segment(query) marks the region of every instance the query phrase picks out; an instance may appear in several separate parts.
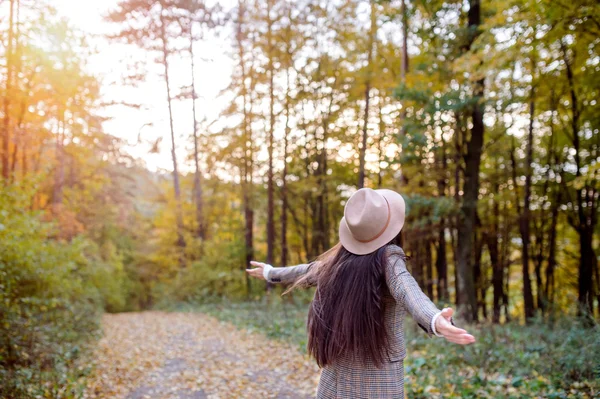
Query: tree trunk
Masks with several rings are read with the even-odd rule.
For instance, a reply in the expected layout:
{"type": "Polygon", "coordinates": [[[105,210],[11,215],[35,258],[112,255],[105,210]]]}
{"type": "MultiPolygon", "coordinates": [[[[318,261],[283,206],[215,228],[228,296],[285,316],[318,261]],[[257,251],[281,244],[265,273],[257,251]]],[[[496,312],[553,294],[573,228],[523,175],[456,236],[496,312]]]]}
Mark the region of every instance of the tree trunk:
{"type": "MultiPolygon", "coordinates": [[[[592,243],[596,217],[594,213],[596,199],[588,196],[594,188],[587,186],[576,189],[577,203],[576,218],[574,218],[572,223],[579,236],[580,246],[579,275],[578,273],[578,297],[579,307],[578,314],[585,317],[590,323],[594,321],[590,318],[593,313],[593,258],[594,254],[592,243]],[[590,215],[585,214],[591,209],[590,215]]],[[[581,153],[579,131],[579,124],[580,112],[578,100],[574,84],[574,78],[571,63],[568,57],[566,47],[561,40],[561,46],[565,63],[571,101],[570,102],[572,114],[571,123],[572,137],[572,141],[575,152],[574,156],[576,165],[576,176],[578,179],[581,175],[581,153]]]]}
{"type": "Polygon", "coordinates": [[[10,146],[9,146],[11,138],[10,129],[10,100],[12,96],[13,62],[13,30],[14,10],[15,0],[10,0],[9,11],[8,32],[6,52],[6,68],[7,72],[4,97],[4,130],[2,138],[2,176],[4,179],[5,183],[8,183],[10,174],[10,167],[9,163],[10,151],[10,146]]]}
{"type": "Polygon", "coordinates": [[[202,178],[199,163],[198,138],[196,112],[196,102],[197,96],[195,84],[195,74],[193,43],[193,22],[190,18],[189,36],[189,49],[191,61],[191,79],[192,101],[193,127],[194,151],[194,163],[195,167],[194,178],[194,199],[196,210],[196,220],[197,226],[196,233],[197,237],[204,241],[205,237],[205,231],[203,211],[202,178]]]}
{"type": "Polygon", "coordinates": [[[403,82],[404,82],[409,69],[408,44],[408,35],[409,31],[408,24],[408,14],[406,4],[406,0],[402,0],[401,3],[402,27],[402,35],[403,33],[402,42],[402,49],[401,72],[401,78],[403,82]]]}
{"type": "MultiPolygon", "coordinates": [[[[23,97],[20,104],[18,117],[16,123],[15,135],[17,139],[15,142],[15,148],[13,153],[13,157],[11,165],[11,171],[12,173],[11,180],[15,181],[16,175],[16,166],[18,162],[19,151],[19,146],[21,149],[21,163],[22,177],[25,177],[26,161],[26,151],[27,141],[25,129],[23,128],[25,116],[27,109],[26,97],[23,97]]],[[[28,82],[26,86],[27,93],[31,89],[34,75],[34,72],[28,78],[28,82]]],[[[18,12],[17,14],[17,24],[18,22],[18,12]]],[[[18,28],[17,30],[17,36],[18,34],[18,28]]]]}
{"type": "MultiPolygon", "coordinates": [[[[503,298],[503,276],[504,274],[503,265],[500,259],[498,246],[499,224],[500,211],[499,210],[499,203],[494,196],[492,199],[492,222],[490,228],[490,232],[485,234],[485,238],[489,252],[492,269],[493,304],[492,315],[492,322],[496,324],[500,323],[501,305],[503,298]]],[[[499,193],[499,184],[495,180],[492,190],[495,193],[499,193]]]]}
{"type": "MultiPolygon", "coordinates": [[[[283,160],[282,183],[281,195],[282,197],[281,232],[281,266],[286,266],[288,258],[287,235],[287,210],[288,206],[287,189],[287,176],[288,166],[287,162],[288,152],[288,143],[290,132],[289,119],[290,121],[290,79],[289,66],[286,70],[286,88],[285,111],[286,116],[284,137],[283,160]]],[[[288,49],[288,56],[289,54],[289,47],[288,49]]]]}
{"type": "Polygon", "coordinates": [[[482,237],[477,233],[480,227],[480,222],[478,222],[477,227],[474,233],[474,245],[475,249],[474,258],[474,276],[477,301],[477,310],[481,309],[484,321],[487,317],[487,310],[485,306],[485,294],[486,290],[485,285],[485,274],[483,268],[482,261],[483,247],[484,245],[482,237]]]}
{"type": "MultiPolygon", "coordinates": [[[[530,210],[533,154],[533,129],[535,106],[533,90],[532,91],[530,106],[530,121],[527,141],[526,158],[526,171],[525,178],[524,199],[523,208],[519,220],[519,225],[522,241],[522,264],[523,286],[524,302],[525,318],[528,322],[534,315],[534,305],[529,268],[530,246],[530,210]]],[[[517,182],[515,181],[513,183],[516,187],[517,182]]],[[[518,194],[518,190],[514,191],[518,194]]]]}
{"type": "MultiPolygon", "coordinates": [[[[243,160],[243,177],[242,182],[244,217],[245,255],[245,262],[243,269],[249,268],[250,262],[254,258],[253,242],[253,219],[254,215],[253,206],[253,163],[252,122],[251,118],[252,112],[252,99],[247,97],[249,97],[246,85],[247,74],[244,54],[243,31],[244,5],[242,0],[238,0],[238,18],[236,30],[236,37],[241,73],[240,81],[243,113],[242,129],[244,153],[243,160]]],[[[249,298],[251,291],[251,284],[249,275],[245,272],[247,295],[249,298]]]]}
{"type": "MultiPolygon", "coordinates": [[[[447,273],[446,245],[445,234],[445,218],[441,218],[438,230],[438,241],[436,259],[436,268],[438,279],[437,291],[439,300],[446,302],[449,300],[448,296],[447,273]]],[[[446,194],[446,172],[447,168],[446,143],[442,134],[441,139],[442,144],[441,149],[442,152],[440,170],[441,176],[438,182],[438,196],[441,198],[445,198],[446,194]]]]}
{"type": "Polygon", "coordinates": [[[63,192],[65,176],[64,170],[65,166],[64,141],[65,137],[65,111],[61,109],[58,124],[58,128],[56,140],[56,157],[55,176],[52,199],[52,205],[56,206],[62,204],[63,198],[63,192]]]}
{"type": "Polygon", "coordinates": [[[460,210],[460,220],[458,228],[458,257],[457,261],[458,275],[458,294],[460,306],[466,308],[462,316],[469,322],[477,321],[477,302],[473,274],[473,266],[471,260],[471,256],[473,249],[473,232],[475,228],[476,211],[479,186],[479,172],[483,142],[483,111],[480,104],[476,104],[472,113],[473,123],[471,138],[467,144],[467,153],[465,157],[464,188],[463,200],[460,210]]]}
{"type": "Polygon", "coordinates": [[[367,64],[365,92],[365,104],[363,128],[362,140],[359,157],[359,170],[358,187],[359,189],[364,187],[365,175],[365,161],[368,133],[369,108],[370,102],[371,76],[372,60],[375,40],[375,36],[377,28],[376,15],[375,0],[370,0],[370,14],[371,22],[369,40],[369,45],[367,58],[367,64]]]}
{"type": "Polygon", "coordinates": [[[383,144],[385,136],[385,123],[383,119],[383,115],[382,111],[383,105],[383,98],[380,97],[380,103],[378,108],[379,118],[379,127],[378,150],[378,160],[377,187],[379,190],[382,186],[382,164],[384,156],[383,148],[383,144]]]}
{"type": "MultiPolygon", "coordinates": [[[[303,232],[302,236],[307,258],[312,259],[316,256],[316,252],[313,248],[313,244],[309,238],[309,220],[310,218],[309,211],[311,211],[311,192],[308,190],[304,190],[303,197],[303,232]]],[[[311,174],[310,165],[310,156],[307,148],[304,160],[304,167],[306,174],[306,178],[309,178],[311,174]]],[[[309,136],[308,129],[304,128],[304,143],[309,143],[309,136]]],[[[305,109],[304,106],[305,104],[303,100],[301,113],[304,122],[305,109]]],[[[313,236],[314,239],[314,217],[313,220],[313,236]]],[[[305,122],[302,126],[306,126],[305,122]]]]}
{"type": "MultiPolygon", "coordinates": [[[[502,266],[504,276],[502,281],[503,287],[502,303],[504,308],[505,322],[510,322],[509,305],[509,296],[510,268],[511,264],[510,253],[510,245],[512,226],[513,221],[512,220],[510,214],[512,210],[512,205],[507,205],[508,201],[504,201],[502,204],[502,232],[498,234],[502,239],[500,247],[500,263],[502,266]]],[[[506,174],[505,180],[508,181],[508,168],[505,168],[506,174]]]]}
{"type": "Polygon", "coordinates": [[[23,149],[21,153],[21,157],[22,159],[21,164],[22,164],[21,168],[22,178],[23,180],[27,176],[28,170],[28,162],[27,153],[28,141],[28,137],[24,132],[24,136],[23,149]]]}
{"type": "Polygon", "coordinates": [[[414,254],[412,261],[411,273],[421,288],[424,284],[423,271],[423,260],[421,248],[422,242],[421,244],[422,239],[421,237],[417,237],[413,234],[410,235],[414,237],[414,241],[411,241],[410,249],[411,251],[411,255],[414,254]]]}
{"type": "MultiPolygon", "coordinates": [[[[167,40],[166,33],[166,23],[162,8],[161,10],[160,19],[161,25],[160,29],[162,48],[162,58],[163,64],[169,115],[169,121],[171,140],[171,154],[173,166],[173,181],[176,207],[176,211],[177,245],[182,248],[185,247],[185,241],[183,235],[183,218],[182,214],[180,186],[177,161],[174,128],[173,122],[172,103],[169,72],[167,40]]],[[[179,261],[181,267],[185,266],[185,262],[184,255],[182,254],[179,261]]]]}
{"type": "MultiPolygon", "coordinates": [[[[23,120],[27,107],[26,101],[29,99],[24,95],[20,102],[19,115],[16,122],[13,126],[14,145],[13,156],[9,172],[10,176],[9,180],[12,182],[16,180],[16,168],[18,161],[19,149],[24,153],[25,152],[22,128],[23,120]]],[[[20,1],[16,0],[16,15],[14,23],[15,27],[14,38],[14,43],[12,51],[13,55],[16,58],[11,61],[15,65],[11,68],[13,75],[18,77],[22,67],[22,62],[20,54],[19,42],[20,34],[20,1]]],[[[32,85],[32,79],[31,79],[36,72],[34,69],[26,84],[25,92],[28,93],[32,85]]],[[[6,94],[9,95],[8,91],[6,94]]]]}
{"type": "Polygon", "coordinates": [[[436,269],[438,278],[437,293],[438,299],[443,302],[449,302],[447,268],[446,248],[445,231],[445,220],[443,217],[440,222],[440,226],[438,230],[438,241],[436,259],[436,269]]]}
{"type": "Polygon", "coordinates": [[[580,307],[579,310],[579,314],[589,319],[593,313],[593,271],[594,267],[593,262],[593,258],[595,255],[592,244],[593,238],[593,232],[584,228],[579,232],[580,242],[579,276],[578,282],[579,294],[578,298],[580,307]],[[589,278],[584,278],[581,276],[589,276],[589,278]]]}
{"type": "Polygon", "coordinates": [[[548,259],[545,273],[546,281],[544,292],[544,296],[549,303],[552,304],[554,300],[554,273],[556,266],[556,247],[557,229],[559,205],[561,198],[561,194],[560,189],[557,189],[555,195],[552,207],[551,216],[551,221],[548,241],[548,259]]]}
{"type": "MultiPolygon", "coordinates": [[[[409,68],[408,43],[408,35],[409,31],[408,26],[408,14],[406,4],[406,0],[402,0],[401,3],[402,27],[402,56],[400,68],[401,83],[404,84],[406,83],[406,76],[408,72],[409,68]]],[[[402,104],[402,108],[400,118],[402,122],[402,126],[400,132],[403,137],[406,132],[406,128],[404,122],[406,118],[406,108],[404,104],[402,104]]]]}
{"type": "MultiPolygon", "coordinates": [[[[479,189],[479,172],[484,138],[483,109],[481,102],[484,92],[484,80],[475,81],[474,94],[477,101],[473,106],[471,114],[472,120],[471,136],[467,143],[467,152],[465,156],[464,189],[463,199],[460,211],[460,223],[458,229],[458,280],[460,304],[465,310],[463,316],[467,322],[477,321],[477,301],[473,276],[473,266],[471,262],[471,256],[473,249],[473,234],[475,227],[477,204],[479,189]]],[[[468,14],[468,24],[470,29],[477,30],[480,24],[480,0],[470,0],[470,6],[468,14]]]]}
{"type": "MultiPolygon", "coordinates": [[[[536,304],[537,308],[545,315],[547,308],[548,302],[546,294],[547,293],[542,276],[543,265],[547,258],[546,253],[548,249],[548,244],[545,240],[547,235],[546,226],[547,219],[544,211],[538,212],[539,227],[537,227],[537,223],[533,222],[533,225],[536,226],[536,231],[534,231],[534,237],[536,246],[535,271],[537,292],[536,304]]],[[[542,190],[540,196],[545,198],[541,208],[545,210],[545,204],[549,203],[552,209],[555,205],[550,200],[550,196],[549,187],[551,179],[551,169],[552,158],[554,154],[553,141],[553,135],[551,135],[549,145],[546,150],[547,154],[547,170],[542,190]]]]}
{"type": "MultiPolygon", "coordinates": [[[[460,191],[461,186],[460,175],[461,165],[462,145],[460,138],[462,128],[460,125],[460,115],[455,112],[455,119],[457,124],[453,138],[455,150],[454,157],[454,166],[455,164],[454,173],[454,198],[457,205],[460,203],[460,191]]],[[[455,303],[458,308],[460,304],[459,287],[458,251],[458,227],[460,224],[460,214],[457,213],[454,219],[454,227],[451,231],[451,241],[453,254],[454,272],[454,281],[455,303]]]]}
{"type": "MultiPolygon", "coordinates": [[[[317,153],[317,167],[315,173],[318,189],[313,209],[313,220],[315,221],[313,227],[313,238],[312,249],[314,255],[322,253],[329,248],[329,223],[327,193],[327,179],[328,159],[327,146],[330,116],[332,111],[335,90],[331,90],[327,112],[323,119],[322,125],[323,133],[321,140],[321,149],[317,153]]],[[[318,139],[315,132],[315,148],[318,149],[318,139]]],[[[334,87],[337,83],[337,79],[333,83],[334,87]]]]}
{"type": "Polygon", "coordinates": [[[434,299],[433,280],[433,264],[432,254],[431,250],[432,242],[428,236],[424,241],[424,248],[425,252],[424,254],[425,258],[426,274],[426,291],[429,298],[434,299]]]}
{"type": "MultiPolygon", "coordinates": [[[[324,252],[328,247],[326,235],[327,226],[326,217],[326,208],[325,193],[326,185],[324,177],[324,173],[326,158],[326,149],[324,147],[317,156],[319,160],[315,175],[317,179],[318,192],[313,203],[313,218],[314,222],[312,246],[311,247],[314,256],[324,252]]],[[[323,148],[325,145],[325,140],[323,140],[323,148]]]]}
{"type": "MultiPolygon", "coordinates": [[[[274,260],[275,230],[274,225],[274,203],[273,182],[274,178],[273,167],[273,153],[274,131],[275,118],[274,107],[275,96],[274,95],[274,74],[273,53],[272,32],[271,7],[271,0],[267,0],[267,14],[268,22],[267,29],[268,51],[268,66],[267,70],[269,78],[269,114],[268,159],[267,194],[267,224],[266,228],[267,232],[267,250],[266,263],[272,264],[274,260]]],[[[271,285],[267,284],[268,288],[271,285]]]]}
{"type": "Polygon", "coordinates": [[[595,250],[593,254],[594,255],[592,258],[593,264],[594,274],[596,286],[595,285],[596,293],[596,298],[597,312],[595,313],[596,317],[600,316],[600,271],[598,265],[597,258],[595,255],[595,250]]]}

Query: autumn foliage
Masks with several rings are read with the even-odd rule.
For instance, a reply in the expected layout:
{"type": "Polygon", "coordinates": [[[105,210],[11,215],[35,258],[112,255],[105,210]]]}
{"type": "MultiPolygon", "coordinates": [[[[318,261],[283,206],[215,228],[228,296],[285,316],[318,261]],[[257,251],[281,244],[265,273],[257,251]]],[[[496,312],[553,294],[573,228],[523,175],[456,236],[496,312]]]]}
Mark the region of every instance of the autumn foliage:
{"type": "MultiPolygon", "coordinates": [[[[476,381],[462,397],[489,397],[596,394],[593,344],[586,347],[586,356],[575,353],[578,339],[597,343],[600,308],[599,232],[600,118],[599,5],[595,1],[505,0],[499,1],[239,0],[228,5],[198,0],[121,0],[102,15],[107,34],[97,37],[75,28],[48,1],[3,0],[0,9],[0,397],[76,397],[89,384],[98,392],[121,392],[119,387],[106,391],[87,360],[95,350],[107,351],[105,340],[98,344],[102,314],[190,306],[226,319],[228,314],[209,306],[259,300],[266,292],[269,304],[280,290],[249,279],[244,271],[252,258],[281,266],[310,261],[337,242],[337,228],[346,199],[359,187],[396,189],[407,199],[408,215],[401,244],[411,259],[411,272],[428,296],[439,304],[457,306],[460,321],[492,329],[484,348],[497,358],[496,367],[456,372],[468,359],[487,360],[486,352],[443,354],[454,366],[453,377],[429,373],[443,349],[414,341],[423,362],[406,363],[414,370],[428,370],[406,383],[416,397],[447,397],[440,388],[476,381]],[[148,99],[161,104],[138,131],[116,132],[107,128],[115,109],[135,112],[146,105],[107,100],[102,89],[112,84],[135,92],[148,80],[161,83],[148,99]],[[221,50],[231,61],[231,75],[219,98],[225,104],[216,115],[206,115],[200,106],[207,77],[198,72],[199,64],[212,62],[201,49],[209,41],[223,40],[221,50]],[[126,58],[105,60],[121,72],[119,81],[111,82],[91,72],[90,58],[98,41],[126,49],[126,58]],[[142,128],[161,123],[165,127],[156,141],[147,139],[142,128]],[[157,169],[141,153],[168,158],[169,170],[157,169]],[[532,370],[545,367],[546,376],[533,376],[532,370]],[[541,347],[525,343],[529,339],[545,341],[541,347]],[[559,379],[561,367],[569,378],[559,379]]],[[[240,305],[230,323],[248,327],[270,312],[257,313],[248,321],[249,305],[240,305]]],[[[156,325],[166,329],[169,319],[194,328],[210,318],[168,315],[156,325]]],[[[269,331],[266,321],[259,327],[273,338],[300,341],[281,329],[269,331]]],[[[104,317],[108,335],[124,334],[113,329],[122,315],[104,317]]],[[[283,299],[300,307],[310,299],[310,292],[283,299]]]]}

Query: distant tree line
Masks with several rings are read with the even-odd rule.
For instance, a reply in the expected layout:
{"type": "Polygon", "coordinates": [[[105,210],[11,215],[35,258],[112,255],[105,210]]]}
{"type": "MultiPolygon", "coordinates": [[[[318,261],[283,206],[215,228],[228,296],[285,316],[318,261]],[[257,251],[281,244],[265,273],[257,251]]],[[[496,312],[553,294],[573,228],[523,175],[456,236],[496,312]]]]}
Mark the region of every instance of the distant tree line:
{"type": "MultiPolygon", "coordinates": [[[[409,214],[401,243],[410,255],[412,272],[427,294],[441,302],[457,302],[466,321],[491,320],[497,323],[514,318],[550,317],[558,312],[576,312],[591,320],[600,316],[600,278],[598,264],[598,178],[599,172],[600,6],[592,1],[567,2],[522,0],[491,2],[337,0],[239,0],[231,10],[194,0],[123,0],[105,17],[117,30],[107,39],[140,49],[161,68],[173,166],[169,191],[163,177],[143,172],[142,162],[124,155],[123,143],[102,131],[97,79],[86,74],[78,37],[61,22],[49,28],[58,39],[50,47],[23,34],[35,26],[37,5],[25,0],[8,0],[3,3],[2,91],[0,164],[5,185],[47,173],[28,207],[44,210],[61,225],[61,240],[84,234],[115,248],[112,253],[126,264],[128,280],[138,288],[123,288],[128,300],[145,307],[167,292],[187,300],[209,295],[250,294],[255,290],[242,274],[250,259],[260,258],[281,266],[311,259],[334,245],[344,202],[357,187],[386,187],[398,190],[407,198],[409,214]],[[203,89],[196,70],[200,58],[195,46],[213,32],[228,36],[234,69],[226,94],[233,99],[212,129],[200,120],[196,102],[203,89]],[[175,131],[173,104],[191,104],[185,132],[175,131]],[[174,86],[172,61],[189,61],[188,85],[174,86]],[[193,149],[186,159],[177,159],[179,134],[189,135],[193,149]],[[142,199],[131,187],[144,187],[153,194],[142,199]],[[180,173],[181,164],[191,165],[192,173],[180,173]],[[59,41],[76,43],[69,49],[59,41]],[[124,236],[132,245],[123,249],[124,236]]],[[[154,76],[149,67],[130,70],[129,85],[154,76]]]]}

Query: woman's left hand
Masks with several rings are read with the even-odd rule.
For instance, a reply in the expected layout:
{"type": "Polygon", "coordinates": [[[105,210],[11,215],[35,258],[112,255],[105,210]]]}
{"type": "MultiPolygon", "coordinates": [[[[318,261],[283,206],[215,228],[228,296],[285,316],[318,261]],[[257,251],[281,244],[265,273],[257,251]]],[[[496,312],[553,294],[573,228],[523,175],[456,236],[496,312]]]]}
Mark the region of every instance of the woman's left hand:
{"type": "Polygon", "coordinates": [[[263,273],[263,270],[266,264],[265,264],[261,262],[251,261],[250,264],[256,267],[251,269],[246,269],[246,272],[251,276],[260,279],[265,280],[263,273]]]}

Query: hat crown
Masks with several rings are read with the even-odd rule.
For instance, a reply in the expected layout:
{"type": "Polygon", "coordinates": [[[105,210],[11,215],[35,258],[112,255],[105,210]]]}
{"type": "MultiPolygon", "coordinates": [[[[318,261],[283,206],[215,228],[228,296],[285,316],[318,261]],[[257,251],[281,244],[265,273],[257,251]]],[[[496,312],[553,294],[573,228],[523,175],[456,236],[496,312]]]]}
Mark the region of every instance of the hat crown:
{"type": "Polygon", "coordinates": [[[362,188],[353,194],[349,199],[344,208],[344,215],[348,228],[355,239],[362,242],[368,242],[375,239],[387,228],[390,218],[390,208],[388,202],[385,197],[374,190],[367,188],[362,188]]]}

